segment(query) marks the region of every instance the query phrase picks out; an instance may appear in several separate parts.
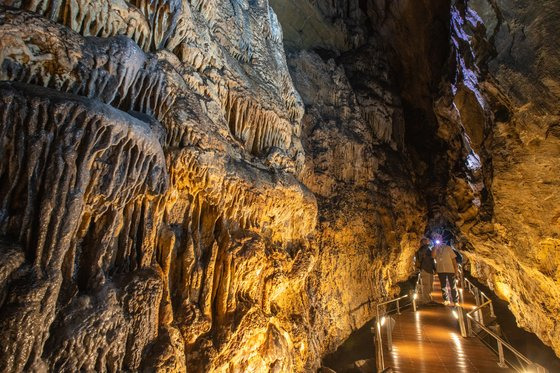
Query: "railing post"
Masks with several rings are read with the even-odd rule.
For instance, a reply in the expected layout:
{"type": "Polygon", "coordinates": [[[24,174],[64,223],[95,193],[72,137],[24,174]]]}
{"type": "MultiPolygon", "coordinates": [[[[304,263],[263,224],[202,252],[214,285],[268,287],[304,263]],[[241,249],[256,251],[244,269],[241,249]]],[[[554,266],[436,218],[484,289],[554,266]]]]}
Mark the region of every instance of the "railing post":
{"type": "Polygon", "coordinates": [[[490,316],[494,318],[496,317],[494,310],[493,303],[492,301],[490,304],[490,316]]]}
{"type": "Polygon", "coordinates": [[[417,305],[416,303],[417,295],[416,291],[413,295],[412,299],[413,311],[416,312],[417,310],[417,305]]]}
{"type": "Polygon", "coordinates": [[[417,285],[416,287],[417,289],[420,288],[420,291],[422,295],[422,299],[426,299],[425,298],[424,290],[423,283],[422,277],[420,272],[418,275],[417,285]]]}
{"type": "Polygon", "coordinates": [[[481,302],[480,304],[480,296],[478,288],[475,288],[474,292],[475,302],[475,303],[477,307],[480,306],[481,302]]]}
{"type": "MultiPolygon", "coordinates": [[[[480,307],[477,311],[477,317],[479,322],[483,325],[485,325],[483,312],[484,304],[486,304],[485,299],[486,298],[484,294],[481,290],[477,288],[479,295],[480,302],[479,307],[480,307]]],[[[489,304],[491,305],[491,300],[489,304]]]]}
{"type": "Polygon", "coordinates": [[[373,340],[375,348],[376,363],[376,367],[378,372],[382,370],[380,363],[380,358],[379,344],[377,334],[377,323],[376,321],[375,326],[371,327],[371,331],[373,335],[373,340]]]}
{"type": "Polygon", "coordinates": [[[496,335],[501,336],[503,336],[503,333],[502,333],[500,324],[495,323],[497,324],[495,325],[496,331],[496,335]]]}
{"type": "Polygon", "coordinates": [[[378,371],[379,372],[383,371],[384,367],[383,347],[382,346],[381,325],[381,321],[379,315],[379,310],[377,307],[377,311],[376,326],[375,325],[376,333],[376,338],[377,356],[376,363],[378,371]]]}
{"type": "Polygon", "coordinates": [[[505,360],[502,342],[499,340],[497,340],[498,346],[498,351],[499,359],[498,366],[502,368],[506,368],[507,366],[505,362],[505,360]]]}
{"type": "Polygon", "coordinates": [[[384,360],[382,342],[382,338],[380,321],[377,321],[377,328],[376,326],[377,331],[378,349],[379,357],[378,361],[379,365],[379,371],[382,371],[384,368],[384,360]]]}
{"type": "Polygon", "coordinates": [[[392,351],[392,318],[389,316],[387,316],[386,319],[386,327],[388,351],[392,351]]]}
{"type": "Polygon", "coordinates": [[[467,334],[469,337],[473,337],[474,336],[474,332],[472,326],[472,322],[470,318],[470,317],[467,316],[467,334]]]}
{"type": "Polygon", "coordinates": [[[458,313],[458,317],[460,329],[462,337],[466,338],[467,336],[467,331],[465,326],[464,315],[463,307],[457,305],[456,310],[458,313]]]}
{"type": "Polygon", "coordinates": [[[400,302],[398,298],[396,301],[397,310],[397,314],[401,315],[399,314],[401,314],[400,309],[400,305],[399,301],[400,302]]]}

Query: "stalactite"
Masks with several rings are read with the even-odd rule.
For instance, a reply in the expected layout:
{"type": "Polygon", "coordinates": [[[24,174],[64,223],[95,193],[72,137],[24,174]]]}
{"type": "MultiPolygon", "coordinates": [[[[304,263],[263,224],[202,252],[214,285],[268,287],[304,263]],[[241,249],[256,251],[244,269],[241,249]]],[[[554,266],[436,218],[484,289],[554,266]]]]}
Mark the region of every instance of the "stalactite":
{"type": "Polygon", "coordinates": [[[59,22],[65,25],[84,36],[108,37],[118,35],[126,35],[136,42],[144,49],[150,48],[151,28],[143,14],[123,0],[114,1],[108,0],[95,1],[87,0],[35,0],[31,1],[24,1],[18,4],[7,4],[42,15],[51,20],[59,22]]]}
{"type": "Polygon", "coordinates": [[[171,71],[162,63],[158,63],[156,59],[144,55],[138,47],[127,38],[117,37],[95,42],[76,35],[68,35],[66,40],[70,39],[71,48],[62,48],[59,41],[51,42],[50,32],[60,35],[60,41],[64,32],[62,28],[54,28],[40,18],[28,13],[2,13],[3,23],[0,29],[2,35],[21,35],[12,41],[12,53],[4,56],[0,72],[2,80],[18,81],[30,84],[39,84],[62,91],[88,97],[98,98],[104,102],[125,111],[135,111],[151,115],[158,119],[163,119],[173,104],[178,90],[174,85],[181,80],[170,79],[171,71]],[[27,62],[26,48],[17,49],[26,43],[34,43],[34,53],[42,57],[31,57],[31,61],[27,62]],[[34,26],[37,33],[44,35],[44,39],[38,37],[29,39],[25,34],[24,27],[34,26]],[[105,61],[102,65],[99,62],[102,55],[105,61]]]}
{"type": "Polygon", "coordinates": [[[152,46],[151,47],[157,50],[164,46],[175,30],[177,23],[182,11],[182,0],[131,0],[130,3],[140,9],[149,22],[149,27],[151,31],[152,46]]]}
{"type": "MultiPolygon", "coordinates": [[[[337,200],[339,195],[360,196],[341,211],[358,210],[357,219],[327,217],[322,228],[328,237],[334,226],[351,225],[341,239],[372,225],[361,214],[371,203],[365,196],[382,194],[373,191],[373,172],[368,161],[382,157],[356,142],[359,135],[344,137],[348,128],[327,133],[342,146],[324,158],[320,150],[306,160],[302,143],[304,106],[286,63],[281,27],[268,1],[114,0],[36,0],[12,2],[0,10],[0,79],[8,82],[0,83],[0,273],[0,338],[0,370],[102,371],[267,370],[293,371],[314,370],[326,342],[313,328],[322,328],[324,319],[341,314],[341,309],[322,311],[321,295],[333,289],[308,290],[331,255],[330,247],[315,242],[319,201],[309,188],[316,188],[301,172],[312,173],[336,157],[343,170],[326,169],[316,180],[330,191],[320,195],[337,200]],[[316,346],[304,351],[295,345],[316,346]],[[351,172],[355,161],[360,171],[351,172]],[[355,182],[359,191],[350,188],[355,182]]],[[[356,110],[335,88],[330,91],[334,122],[362,126],[357,115],[346,121],[356,110]]],[[[365,318],[366,310],[350,322],[345,319],[330,344],[365,318]]],[[[359,256],[351,238],[344,239],[349,255],[359,256]]],[[[338,280],[370,275],[370,267],[338,280]]],[[[390,225],[391,230],[411,228],[406,223],[390,225]]],[[[375,243],[375,238],[366,238],[359,248],[375,243]]]]}
{"type": "MultiPolygon", "coordinates": [[[[26,366],[37,368],[42,365],[41,354],[48,335],[47,330],[56,317],[55,306],[62,281],[62,264],[67,252],[76,248],[71,248],[84,208],[105,212],[107,203],[126,203],[126,190],[136,190],[137,195],[163,192],[167,186],[162,149],[150,134],[146,124],[95,101],[62,94],[54,91],[17,83],[1,83],[0,116],[2,120],[2,146],[0,180],[13,180],[18,186],[2,182],[3,187],[13,192],[3,193],[2,205],[5,212],[1,224],[2,235],[8,237],[20,237],[27,250],[25,254],[29,263],[18,277],[18,281],[32,281],[35,285],[22,289],[16,297],[12,296],[4,300],[0,322],[3,326],[2,338],[10,343],[2,344],[3,356],[15,357],[8,360],[1,359],[2,369],[13,370],[26,366]],[[94,163],[113,158],[113,167],[123,169],[131,159],[129,151],[134,146],[140,146],[145,156],[142,173],[130,168],[128,178],[117,184],[106,180],[114,168],[103,167],[89,169],[94,163]],[[14,143],[7,141],[18,132],[20,140],[14,143]],[[33,156],[37,151],[44,157],[33,156]]],[[[91,261],[83,265],[94,265],[85,273],[88,286],[104,287],[104,272],[107,268],[107,251],[111,237],[110,230],[98,236],[101,251],[90,251],[91,261]]],[[[60,348],[73,350],[83,343],[67,341],[60,348]]],[[[73,360],[79,356],[78,352],[69,354],[73,360]]],[[[99,332],[102,337],[107,330],[99,332]]]]}

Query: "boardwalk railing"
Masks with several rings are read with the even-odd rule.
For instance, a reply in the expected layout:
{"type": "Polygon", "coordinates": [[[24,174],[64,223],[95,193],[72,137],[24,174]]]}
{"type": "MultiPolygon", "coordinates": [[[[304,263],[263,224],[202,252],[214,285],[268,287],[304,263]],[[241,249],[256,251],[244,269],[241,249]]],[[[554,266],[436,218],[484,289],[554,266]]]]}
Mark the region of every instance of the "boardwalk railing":
{"type": "Polygon", "coordinates": [[[406,308],[412,305],[414,311],[416,311],[416,301],[418,296],[417,292],[422,279],[418,276],[413,294],[410,296],[407,294],[394,299],[382,302],[376,305],[376,322],[374,327],[372,327],[372,331],[374,334],[376,350],[376,358],[377,372],[384,372],[385,368],[383,346],[382,331],[382,327],[386,325],[387,349],[392,352],[392,330],[396,321],[396,320],[389,316],[395,312],[400,315],[402,309],[406,308]],[[395,307],[389,310],[392,305],[395,307]]]}
{"type": "Polygon", "coordinates": [[[498,365],[503,368],[510,367],[519,372],[544,373],[549,373],[546,369],[540,365],[533,362],[513,347],[497,334],[485,325],[484,318],[483,309],[488,308],[491,317],[495,318],[495,315],[492,300],[487,296],[475,285],[469,280],[464,277],[461,270],[459,280],[464,287],[460,290],[466,289],[474,295],[476,307],[472,310],[466,313],[467,321],[467,333],[470,338],[474,336],[481,337],[473,331],[475,325],[481,330],[485,332],[495,340],[497,347],[497,351],[499,360],[498,365]],[[521,367],[506,360],[504,352],[504,347],[512,353],[519,361],[526,365],[521,367]]]}
{"type": "MultiPolygon", "coordinates": [[[[461,331],[463,337],[482,337],[475,332],[476,328],[483,331],[493,339],[497,345],[498,367],[510,367],[518,372],[529,373],[549,373],[546,369],[540,365],[533,362],[513,347],[501,337],[489,328],[485,323],[483,310],[488,309],[491,318],[495,318],[495,314],[492,300],[472,282],[464,277],[462,268],[460,267],[458,280],[461,285],[459,292],[461,304],[465,303],[463,293],[465,289],[474,295],[476,307],[470,311],[465,313],[462,306],[457,306],[453,311],[454,316],[458,319],[461,331]],[[504,353],[504,348],[517,358],[521,366],[508,361],[504,353]],[[465,315],[467,322],[465,326],[465,315]]],[[[416,311],[416,300],[418,296],[418,291],[423,291],[421,276],[418,276],[414,291],[411,295],[405,295],[376,304],[376,320],[375,325],[372,329],[376,350],[376,358],[377,372],[384,372],[386,368],[384,360],[382,329],[386,325],[387,350],[392,351],[392,330],[396,320],[389,316],[394,313],[401,314],[401,310],[410,306],[416,311]]]]}

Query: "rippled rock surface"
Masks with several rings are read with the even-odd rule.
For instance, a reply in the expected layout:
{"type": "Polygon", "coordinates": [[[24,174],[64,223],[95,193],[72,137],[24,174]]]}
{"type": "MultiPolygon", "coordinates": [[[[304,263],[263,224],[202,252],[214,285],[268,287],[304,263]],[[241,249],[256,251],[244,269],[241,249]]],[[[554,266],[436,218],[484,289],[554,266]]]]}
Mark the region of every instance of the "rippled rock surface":
{"type": "Polygon", "coordinates": [[[355,68],[343,61],[326,61],[311,51],[292,54],[288,68],[280,23],[267,1],[83,1],[3,1],[0,11],[0,301],[0,371],[287,371],[301,371],[318,368],[321,356],[372,316],[376,299],[395,290],[394,283],[407,277],[412,244],[420,233],[422,203],[417,200],[404,152],[402,111],[380,49],[355,55],[364,62],[355,68]],[[382,77],[366,70],[368,57],[376,60],[382,77]],[[367,85],[354,91],[360,73],[369,73],[367,85]]]}
{"type": "Polygon", "coordinates": [[[547,42],[555,39],[557,5],[550,0],[542,10],[531,10],[521,1],[459,1],[380,1],[181,0],[0,0],[0,372],[148,371],[293,372],[317,370],[323,357],[374,316],[376,302],[400,291],[396,284],[410,276],[412,254],[423,231],[444,225],[458,236],[477,276],[484,279],[509,302],[520,324],[559,351],[558,174],[558,52],[547,42]]]}

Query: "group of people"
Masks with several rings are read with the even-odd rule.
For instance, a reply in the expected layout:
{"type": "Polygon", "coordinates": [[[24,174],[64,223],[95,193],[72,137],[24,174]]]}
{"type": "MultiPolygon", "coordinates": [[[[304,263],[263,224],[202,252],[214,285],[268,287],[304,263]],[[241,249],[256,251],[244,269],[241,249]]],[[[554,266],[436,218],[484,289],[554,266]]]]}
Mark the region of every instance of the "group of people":
{"type": "Polygon", "coordinates": [[[458,305],[459,301],[456,280],[458,277],[458,254],[447,244],[442,239],[438,238],[431,240],[427,238],[422,238],[420,247],[415,254],[415,265],[421,277],[422,285],[422,290],[419,303],[429,303],[433,301],[431,295],[433,288],[433,276],[436,272],[440,281],[443,300],[445,305],[458,305]],[[450,301],[447,289],[449,285],[451,292],[451,299],[450,301]]]}

